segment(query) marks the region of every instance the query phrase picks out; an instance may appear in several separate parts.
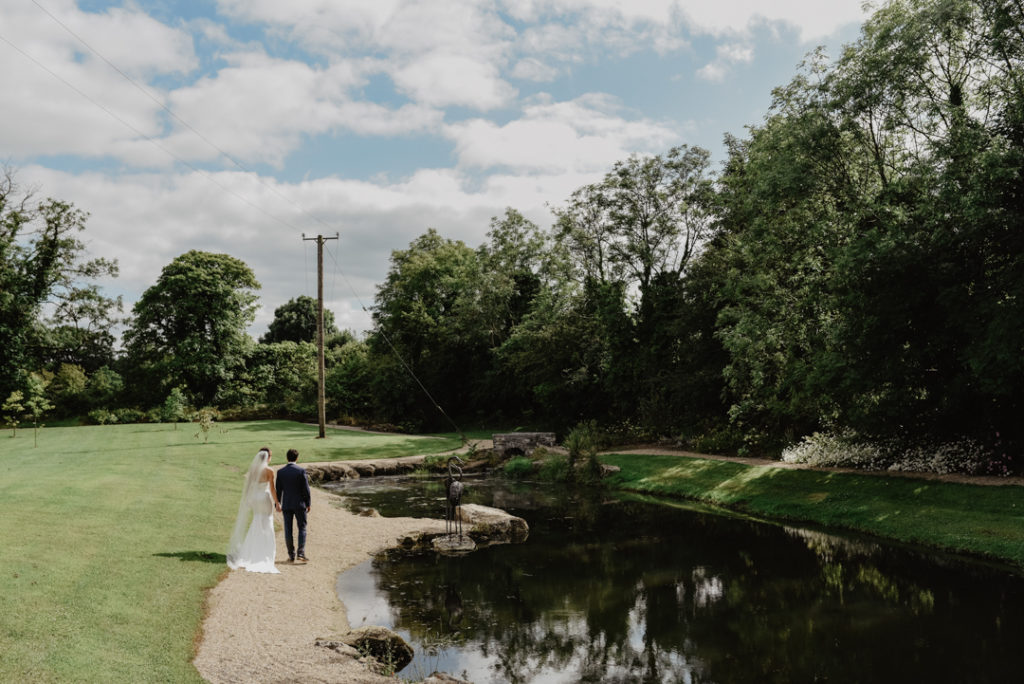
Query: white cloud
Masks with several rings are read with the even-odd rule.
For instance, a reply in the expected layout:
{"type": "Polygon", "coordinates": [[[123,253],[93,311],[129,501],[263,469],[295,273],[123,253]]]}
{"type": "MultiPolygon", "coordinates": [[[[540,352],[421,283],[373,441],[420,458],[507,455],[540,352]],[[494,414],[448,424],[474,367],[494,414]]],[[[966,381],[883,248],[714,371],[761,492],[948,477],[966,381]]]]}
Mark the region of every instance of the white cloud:
{"type": "Polygon", "coordinates": [[[717,46],[715,59],[697,71],[698,77],[714,82],[721,82],[729,72],[734,64],[749,63],[753,61],[754,51],[752,46],[738,43],[730,43],[717,46]]]}
{"type": "Polygon", "coordinates": [[[558,74],[558,70],[534,58],[527,58],[518,61],[512,70],[511,75],[515,78],[537,82],[549,82],[554,80],[558,74]]]}
{"type": "Polygon", "coordinates": [[[862,7],[862,0],[830,0],[827,5],[818,0],[776,0],[772,2],[761,0],[719,0],[713,3],[702,0],[632,0],[626,3],[619,0],[501,0],[507,11],[521,21],[538,22],[550,17],[583,16],[588,23],[607,27],[647,25],[674,30],[685,24],[690,31],[700,34],[721,35],[742,33],[752,25],[766,20],[786,22],[799,30],[804,41],[810,42],[828,36],[844,25],[862,21],[866,15],[862,7]]]}
{"type": "MultiPolygon", "coordinates": [[[[248,162],[261,161],[278,164],[301,142],[303,136],[324,133],[340,123],[339,107],[345,100],[348,89],[363,82],[362,76],[350,64],[344,63],[324,69],[316,69],[303,62],[273,59],[262,53],[250,52],[226,56],[229,64],[211,77],[204,77],[192,85],[175,90],[170,94],[171,110],[231,156],[248,162]]],[[[216,151],[200,142],[190,130],[178,130],[167,142],[189,156],[216,157],[216,151]]]]}
{"type": "Polygon", "coordinates": [[[484,111],[505,106],[517,91],[502,78],[501,71],[506,66],[515,31],[501,20],[493,6],[470,0],[375,2],[334,3],[318,0],[301,0],[295,3],[223,0],[221,4],[225,11],[287,31],[306,48],[339,60],[355,50],[371,50],[382,57],[382,70],[390,76],[398,90],[415,102],[431,106],[464,106],[484,111]]]}
{"type": "MultiPolygon", "coordinates": [[[[148,98],[35,5],[24,3],[0,5],[0,24],[5,38],[15,46],[0,42],[0,90],[3,94],[3,123],[0,127],[0,149],[16,157],[38,154],[74,154],[91,157],[106,156],[113,146],[126,151],[150,145],[141,138],[161,133],[160,104],[165,94],[152,89],[148,98]]],[[[168,27],[135,10],[115,8],[101,14],[80,12],[70,0],[65,0],[47,7],[63,24],[134,79],[157,75],[182,74],[196,67],[197,61],[189,34],[168,27]]]]}
{"type": "Polygon", "coordinates": [[[492,64],[476,60],[469,56],[453,54],[435,53],[411,61],[393,72],[392,77],[398,89],[415,101],[432,106],[462,106],[484,111],[505,106],[514,98],[517,92],[513,87],[498,77],[498,69],[492,64]]]}
{"type": "Polygon", "coordinates": [[[589,173],[606,170],[615,160],[623,158],[634,152],[659,151],[679,137],[676,128],[668,124],[645,119],[628,119],[617,100],[606,95],[590,94],[568,102],[553,102],[548,98],[541,98],[523,108],[523,117],[502,125],[481,118],[450,125],[446,129],[447,135],[454,140],[460,167],[481,169],[508,168],[531,173],[589,173]]]}

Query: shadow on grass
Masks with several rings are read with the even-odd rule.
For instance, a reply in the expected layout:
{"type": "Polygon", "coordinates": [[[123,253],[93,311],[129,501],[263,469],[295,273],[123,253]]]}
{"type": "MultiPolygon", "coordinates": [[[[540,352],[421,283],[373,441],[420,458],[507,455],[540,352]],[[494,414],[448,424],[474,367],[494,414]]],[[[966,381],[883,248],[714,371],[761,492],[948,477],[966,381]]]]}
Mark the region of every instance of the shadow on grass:
{"type": "Polygon", "coordinates": [[[221,553],[214,553],[199,551],[185,551],[181,552],[177,552],[157,553],[153,555],[157,557],[176,558],[183,562],[201,562],[221,564],[226,564],[226,555],[221,553]]]}

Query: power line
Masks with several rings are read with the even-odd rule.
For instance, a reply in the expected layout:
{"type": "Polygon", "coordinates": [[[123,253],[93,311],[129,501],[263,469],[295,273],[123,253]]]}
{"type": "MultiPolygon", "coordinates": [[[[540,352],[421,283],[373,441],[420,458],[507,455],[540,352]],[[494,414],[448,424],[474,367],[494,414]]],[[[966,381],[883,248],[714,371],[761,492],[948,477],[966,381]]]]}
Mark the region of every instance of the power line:
{"type": "Polygon", "coordinates": [[[1,34],[0,39],[16,51],[89,102],[139,136],[182,164],[204,177],[223,191],[231,195],[270,218],[294,230],[299,230],[285,220],[270,213],[243,196],[219,182],[213,175],[206,171],[197,167],[162,145],[157,140],[141,131],[132,124],[78,88],[73,84],[27,53],[1,34]]]}
{"type": "MultiPolygon", "coordinates": [[[[259,174],[247,167],[240,161],[215,143],[172,110],[159,98],[137,82],[128,74],[112,62],[52,13],[37,0],[31,0],[35,5],[87,49],[105,63],[140,92],[156,104],[171,117],[194,134],[201,140],[241,170],[253,174],[256,180],[267,189],[291,205],[304,215],[327,228],[332,228],[326,222],[308,212],[300,205],[272,185],[263,180],[259,174]]],[[[285,224],[292,228],[291,224],[285,224]]]]}

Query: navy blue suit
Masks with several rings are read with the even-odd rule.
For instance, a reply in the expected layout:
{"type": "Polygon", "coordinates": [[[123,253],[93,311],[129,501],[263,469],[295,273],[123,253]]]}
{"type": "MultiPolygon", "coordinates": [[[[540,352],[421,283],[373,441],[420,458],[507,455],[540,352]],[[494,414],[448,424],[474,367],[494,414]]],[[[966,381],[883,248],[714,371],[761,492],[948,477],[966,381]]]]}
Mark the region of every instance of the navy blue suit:
{"type": "Polygon", "coordinates": [[[293,462],[289,462],[278,470],[276,476],[276,490],[282,509],[285,533],[285,540],[289,558],[293,560],[296,556],[303,557],[306,538],[307,514],[310,508],[311,498],[309,483],[306,471],[293,462]],[[297,550],[293,542],[293,519],[297,525],[298,533],[298,543],[297,550]]]}

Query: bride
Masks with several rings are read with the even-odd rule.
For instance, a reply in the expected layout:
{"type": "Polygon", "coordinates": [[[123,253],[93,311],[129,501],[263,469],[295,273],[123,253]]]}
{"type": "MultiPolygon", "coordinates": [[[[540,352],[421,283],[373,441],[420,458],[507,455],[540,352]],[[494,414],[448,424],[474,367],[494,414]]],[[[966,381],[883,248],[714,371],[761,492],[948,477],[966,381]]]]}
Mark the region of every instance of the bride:
{"type": "Polygon", "coordinates": [[[276,550],[273,523],[273,513],[278,504],[273,471],[269,466],[271,455],[270,448],[264,447],[256,455],[247,471],[237,518],[227,551],[227,565],[232,569],[242,568],[252,572],[269,573],[279,573],[274,564],[276,550]]]}

